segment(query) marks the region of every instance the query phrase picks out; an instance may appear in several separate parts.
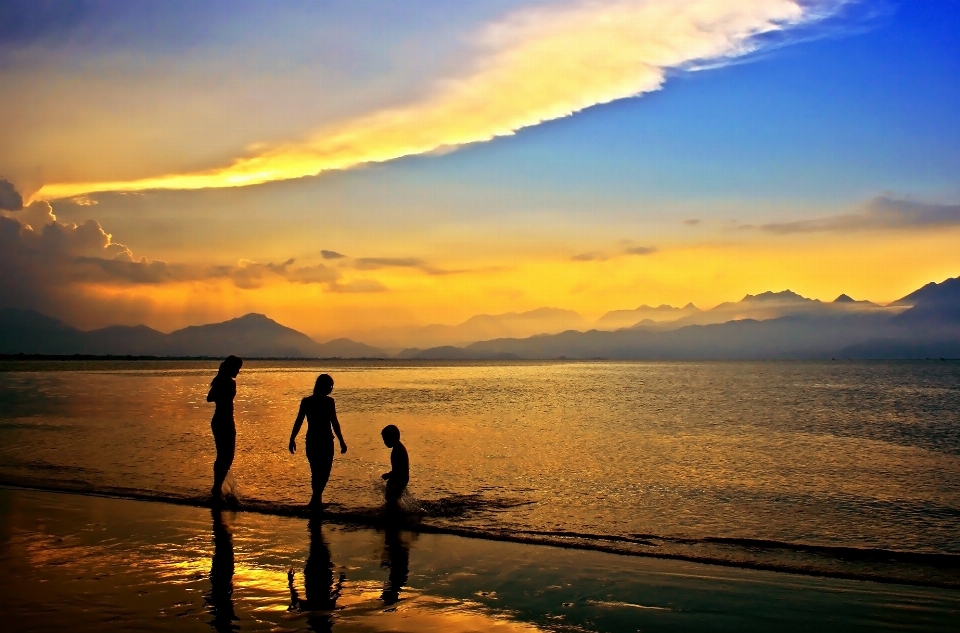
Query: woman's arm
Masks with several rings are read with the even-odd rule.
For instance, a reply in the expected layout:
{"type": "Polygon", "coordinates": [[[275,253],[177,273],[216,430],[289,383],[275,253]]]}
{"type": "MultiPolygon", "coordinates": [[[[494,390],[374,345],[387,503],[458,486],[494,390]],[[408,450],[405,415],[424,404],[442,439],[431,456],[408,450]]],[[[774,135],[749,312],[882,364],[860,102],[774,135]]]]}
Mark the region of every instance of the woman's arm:
{"type": "Polygon", "coordinates": [[[296,452],[296,438],[302,426],[305,416],[303,401],[301,402],[297,417],[293,426],[289,444],[289,450],[292,455],[296,452]]]}
{"type": "Polygon", "coordinates": [[[335,403],[332,403],[331,412],[332,415],[331,420],[331,424],[335,434],[340,443],[341,453],[342,454],[347,452],[347,447],[345,443],[337,416],[335,407],[335,403]]]}

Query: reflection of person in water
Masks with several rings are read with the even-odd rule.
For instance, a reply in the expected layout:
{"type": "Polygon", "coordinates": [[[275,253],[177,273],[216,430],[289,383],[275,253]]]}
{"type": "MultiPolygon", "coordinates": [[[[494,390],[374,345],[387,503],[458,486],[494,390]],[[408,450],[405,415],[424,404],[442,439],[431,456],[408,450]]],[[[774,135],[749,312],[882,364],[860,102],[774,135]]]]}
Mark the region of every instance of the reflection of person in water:
{"type": "Polygon", "coordinates": [[[296,439],[305,418],[309,421],[306,437],[306,453],[311,469],[312,495],[310,506],[313,510],[321,510],[323,491],[329,479],[334,455],[333,434],[339,440],[341,455],[347,451],[336,412],[334,399],[329,396],[333,388],[334,380],[327,374],[322,374],[316,379],[313,395],[303,398],[290,437],[289,450],[292,455],[296,452],[296,439]]]}
{"type": "MultiPolygon", "coordinates": [[[[288,584],[291,595],[291,610],[308,611],[331,611],[335,609],[345,577],[342,572],[335,586],[331,553],[322,531],[322,522],[316,517],[309,521],[310,546],[309,553],[304,569],[304,597],[301,599],[294,584],[294,574],[292,570],[288,572],[288,584]]],[[[307,621],[314,631],[332,631],[333,621],[330,613],[312,615],[307,621]]]]}
{"type": "Polygon", "coordinates": [[[391,424],[383,428],[381,433],[384,444],[391,449],[391,472],[383,474],[382,478],[386,481],[386,489],[385,493],[387,508],[391,510],[397,509],[399,501],[409,481],[409,460],[407,450],[400,440],[400,432],[397,426],[391,424]]]}
{"type": "Polygon", "coordinates": [[[210,613],[213,617],[212,625],[218,633],[237,630],[239,626],[234,623],[240,619],[235,614],[232,597],[233,590],[234,558],[232,535],[230,529],[223,519],[222,513],[214,508],[213,513],[213,533],[214,551],[211,564],[210,577],[211,588],[204,598],[210,613]]]}
{"type": "Polygon", "coordinates": [[[399,527],[388,525],[385,530],[384,547],[384,555],[380,566],[390,570],[381,597],[385,604],[393,605],[399,602],[401,589],[407,582],[409,574],[409,548],[402,538],[399,527]]]}
{"type": "Polygon", "coordinates": [[[217,454],[213,467],[214,480],[211,492],[213,501],[218,503],[221,498],[223,483],[233,463],[236,444],[236,429],[234,419],[234,400],[237,390],[235,379],[241,369],[243,361],[238,357],[231,355],[221,363],[217,375],[212,382],[207,401],[217,403],[211,423],[217,454]]]}

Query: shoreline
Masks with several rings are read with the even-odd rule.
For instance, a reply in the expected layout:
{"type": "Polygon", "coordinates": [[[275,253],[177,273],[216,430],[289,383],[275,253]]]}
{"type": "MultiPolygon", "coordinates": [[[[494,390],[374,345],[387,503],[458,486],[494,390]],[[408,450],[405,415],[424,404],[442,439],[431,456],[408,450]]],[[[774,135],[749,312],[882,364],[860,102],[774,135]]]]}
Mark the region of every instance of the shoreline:
{"type": "MultiPolygon", "coordinates": [[[[263,362],[313,362],[362,363],[399,363],[413,365],[537,364],[544,363],[681,363],[833,363],[837,362],[856,363],[900,363],[955,362],[960,361],[960,357],[867,358],[803,357],[790,358],[751,357],[718,358],[714,357],[698,358],[619,358],[597,357],[582,358],[562,356],[539,358],[403,358],[390,356],[380,357],[320,357],[252,356],[244,357],[244,361],[263,362]]],[[[0,362],[58,362],[80,361],[143,362],[221,362],[225,356],[170,356],[118,354],[60,354],[0,353],[0,362]]]]}
{"type": "MultiPolygon", "coordinates": [[[[452,536],[494,542],[544,546],[562,549],[603,553],[628,557],[678,561],[726,568],[770,572],[794,576],[865,582],[960,591],[960,582],[943,582],[907,579],[882,574],[834,572],[826,570],[814,570],[752,561],[735,561],[714,557],[661,552],[646,552],[583,540],[625,542],[644,545],[642,539],[633,540],[615,535],[591,535],[557,532],[522,535],[510,533],[410,522],[398,523],[385,521],[377,513],[328,510],[319,516],[323,521],[351,527],[378,529],[392,527],[416,533],[452,536]]],[[[0,489],[18,490],[163,504],[211,510],[209,500],[204,497],[182,497],[132,490],[101,490],[16,483],[0,481],[0,489]]],[[[853,557],[870,554],[880,558],[930,558],[930,562],[938,561],[942,565],[930,565],[947,569],[960,569],[960,554],[902,552],[894,550],[866,549],[772,542],[777,548],[800,551],[828,551],[853,557]]],[[[273,517],[304,519],[317,518],[306,506],[274,503],[252,500],[219,510],[273,517]]],[[[707,537],[699,541],[723,544],[727,541],[740,541],[742,546],[757,545],[764,542],[751,539],[725,539],[721,537],[707,537]]],[[[666,538],[653,535],[641,535],[648,538],[659,539],[666,538]]],[[[670,539],[682,542],[690,539],[670,539]]]]}

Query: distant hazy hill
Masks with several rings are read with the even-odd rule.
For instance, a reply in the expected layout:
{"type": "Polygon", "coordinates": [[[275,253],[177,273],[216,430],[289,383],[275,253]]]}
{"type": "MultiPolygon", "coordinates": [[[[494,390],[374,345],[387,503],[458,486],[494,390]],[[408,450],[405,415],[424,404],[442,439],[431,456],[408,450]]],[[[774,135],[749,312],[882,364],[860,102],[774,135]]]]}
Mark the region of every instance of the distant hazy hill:
{"type": "Polygon", "coordinates": [[[709,310],[700,310],[691,303],[681,309],[664,304],[656,308],[644,305],[634,310],[612,311],[600,318],[593,326],[600,330],[613,330],[632,327],[649,330],[667,331],[691,325],[703,325],[724,323],[735,320],[767,320],[789,316],[816,315],[826,316],[871,310],[886,310],[892,314],[897,308],[887,309],[867,301],[857,301],[845,294],[840,295],[835,301],[828,303],[806,298],[789,290],[778,292],[766,292],[755,295],[748,294],[740,302],[725,302],[709,310]]]}
{"type": "Polygon", "coordinates": [[[315,357],[319,355],[318,345],[313,339],[293,329],[283,326],[261,314],[248,314],[242,317],[219,323],[188,327],[169,334],[164,346],[165,355],[178,356],[201,355],[206,356],[221,356],[228,351],[242,357],[264,357],[269,356],[292,357],[315,357]]]}
{"type": "Polygon", "coordinates": [[[555,308],[540,308],[535,310],[524,312],[512,312],[494,315],[484,314],[474,316],[458,325],[442,325],[438,324],[414,328],[386,329],[370,333],[370,338],[364,337],[381,345],[416,348],[462,345],[476,341],[507,337],[526,337],[538,334],[550,334],[571,330],[587,330],[592,325],[575,311],[555,308]]]}
{"type": "Polygon", "coordinates": [[[655,307],[644,305],[632,310],[617,310],[608,312],[595,322],[593,327],[600,330],[613,330],[632,327],[643,321],[660,322],[673,321],[702,311],[693,304],[689,303],[682,308],[673,307],[665,304],[655,307]]]}
{"type": "Polygon", "coordinates": [[[346,338],[338,338],[318,345],[317,358],[386,358],[390,355],[378,348],[346,338]]]}
{"type": "MultiPolygon", "coordinates": [[[[928,286],[909,296],[912,307],[905,311],[885,309],[867,302],[856,302],[843,295],[831,303],[809,300],[789,291],[746,296],[742,302],[718,305],[718,313],[736,317],[723,323],[683,325],[668,330],[640,327],[612,331],[565,332],[560,334],[525,338],[504,338],[478,342],[461,348],[410,350],[409,356],[415,358],[467,358],[478,359],[512,357],[526,359],[574,358],[649,359],[734,359],[855,357],[860,358],[895,358],[960,357],[960,282],[960,278],[928,286]],[[762,319],[738,317],[743,314],[780,314],[789,309],[789,315],[762,319]]],[[[675,324],[713,313],[716,309],[678,320],[675,324]]]]}
{"type": "Polygon", "coordinates": [[[735,320],[751,319],[756,320],[767,320],[791,316],[838,316],[846,314],[879,311],[891,315],[903,308],[885,308],[867,301],[856,301],[844,294],[832,302],[822,302],[818,300],[806,298],[789,290],[778,292],[766,292],[755,295],[747,294],[740,302],[725,302],[711,309],[686,316],[670,323],[666,329],[674,329],[690,325],[720,324],[735,320]]]}
{"type": "Polygon", "coordinates": [[[62,354],[85,353],[85,343],[82,332],[65,324],[58,320],[32,310],[21,310],[12,308],[0,309],[0,353],[21,353],[62,354]]]}
{"type": "Polygon", "coordinates": [[[231,354],[247,357],[340,357],[347,358],[370,357],[387,357],[381,350],[343,338],[320,345],[306,335],[278,323],[260,314],[251,314],[221,323],[187,327],[166,335],[145,326],[114,326],[92,331],[82,331],[33,310],[0,309],[0,353],[149,355],[164,356],[204,356],[221,357],[231,354]]]}

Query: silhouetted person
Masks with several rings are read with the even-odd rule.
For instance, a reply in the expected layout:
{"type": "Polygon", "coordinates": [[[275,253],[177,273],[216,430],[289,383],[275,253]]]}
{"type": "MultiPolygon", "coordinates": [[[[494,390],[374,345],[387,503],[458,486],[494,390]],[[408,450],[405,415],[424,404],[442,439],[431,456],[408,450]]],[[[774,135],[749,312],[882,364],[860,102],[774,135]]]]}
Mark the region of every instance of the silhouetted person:
{"type": "MultiPolygon", "coordinates": [[[[292,570],[288,572],[288,583],[291,594],[291,609],[302,611],[334,611],[346,575],[341,573],[335,585],[332,559],[329,547],[323,535],[321,521],[315,517],[309,521],[310,549],[304,569],[304,598],[300,598],[293,581],[294,575],[292,570]]],[[[334,625],[330,613],[312,615],[307,621],[314,631],[329,633],[334,625]]]]}
{"type": "Polygon", "coordinates": [[[391,449],[391,472],[383,474],[382,478],[387,481],[385,495],[388,509],[397,509],[399,501],[409,481],[409,460],[407,450],[400,440],[400,430],[394,425],[388,425],[382,429],[381,433],[384,444],[391,449]]]}
{"type": "Polygon", "coordinates": [[[388,579],[385,584],[381,597],[385,604],[392,605],[398,602],[401,590],[408,580],[409,572],[409,548],[402,538],[399,527],[388,525],[385,530],[384,547],[384,555],[380,566],[389,569],[388,579]]]}
{"type": "Polygon", "coordinates": [[[306,436],[306,453],[311,469],[312,497],[309,505],[312,510],[322,510],[322,496],[330,475],[334,454],[333,435],[339,440],[341,455],[347,451],[336,412],[334,399],[329,396],[333,388],[334,380],[327,374],[321,374],[316,380],[313,395],[303,398],[290,437],[289,450],[292,455],[296,452],[296,439],[305,418],[309,421],[306,436]]]}
{"type": "Polygon", "coordinates": [[[213,501],[219,503],[223,483],[233,463],[236,445],[236,429],[234,419],[234,400],[237,389],[235,379],[244,363],[240,358],[231,355],[221,363],[217,376],[213,379],[207,401],[217,403],[211,423],[217,454],[213,467],[214,480],[211,492],[213,501]]]}
{"type": "Polygon", "coordinates": [[[237,630],[241,627],[234,623],[239,620],[235,613],[232,599],[234,567],[234,555],[231,530],[225,522],[220,510],[214,508],[212,512],[213,520],[213,534],[214,552],[212,557],[210,575],[211,589],[205,597],[205,601],[213,618],[211,623],[214,629],[220,633],[237,630]]]}

